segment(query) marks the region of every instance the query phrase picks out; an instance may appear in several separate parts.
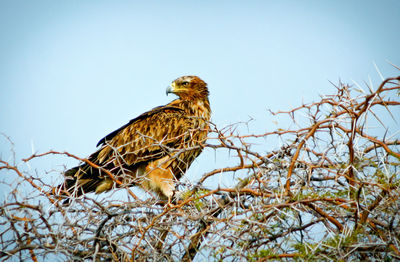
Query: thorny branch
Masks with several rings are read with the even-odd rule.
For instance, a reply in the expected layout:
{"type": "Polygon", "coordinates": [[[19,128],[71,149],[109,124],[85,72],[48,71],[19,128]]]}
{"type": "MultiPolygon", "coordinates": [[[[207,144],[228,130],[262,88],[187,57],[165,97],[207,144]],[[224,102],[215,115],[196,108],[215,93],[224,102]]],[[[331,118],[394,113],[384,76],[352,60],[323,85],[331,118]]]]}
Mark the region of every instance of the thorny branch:
{"type": "Polygon", "coordinates": [[[400,181],[399,114],[395,113],[399,106],[400,76],[384,80],[375,91],[368,85],[369,93],[358,93],[353,87],[339,83],[335,94],[322,97],[319,101],[302,105],[288,111],[271,112],[276,117],[288,116],[293,125],[259,134],[241,134],[245,122],[220,128],[214,124],[204,153],[229,154],[229,162],[217,163],[217,169],[207,169],[192,182],[179,181],[181,192],[175,202],[167,204],[146,193],[134,193],[132,188],[123,187],[103,197],[90,194],[73,200],[70,205],[63,205],[59,198],[49,193],[55,185],[51,178],[60,177],[63,170],[36,172],[25,168],[24,162],[34,166],[35,160],[62,156],[75,159],[100,169],[117,183],[122,183],[105,169],[88,160],[66,152],[51,151],[27,157],[18,163],[10,143],[13,160],[0,159],[0,188],[6,194],[0,203],[0,257],[4,260],[16,259],[37,261],[50,260],[56,257],[60,260],[183,261],[221,260],[240,261],[245,260],[264,261],[274,259],[329,260],[400,259],[400,181]],[[221,177],[230,179],[231,184],[222,186],[217,183],[221,177]]]}

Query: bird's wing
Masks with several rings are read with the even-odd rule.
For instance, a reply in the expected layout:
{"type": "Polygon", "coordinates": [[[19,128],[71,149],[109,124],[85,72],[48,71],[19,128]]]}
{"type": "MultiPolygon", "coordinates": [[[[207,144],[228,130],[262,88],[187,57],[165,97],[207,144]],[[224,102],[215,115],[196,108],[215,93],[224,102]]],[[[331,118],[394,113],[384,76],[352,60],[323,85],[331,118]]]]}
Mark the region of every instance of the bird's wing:
{"type": "Polygon", "coordinates": [[[154,159],[158,159],[170,153],[170,149],[178,149],[184,146],[185,141],[190,137],[189,129],[193,128],[193,118],[187,116],[183,110],[177,107],[165,106],[161,106],[147,112],[132,120],[127,124],[111,133],[99,141],[98,145],[102,145],[96,156],[98,164],[106,163],[117,159],[122,160],[124,164],[129,166],[137,163],[154,159]]]}

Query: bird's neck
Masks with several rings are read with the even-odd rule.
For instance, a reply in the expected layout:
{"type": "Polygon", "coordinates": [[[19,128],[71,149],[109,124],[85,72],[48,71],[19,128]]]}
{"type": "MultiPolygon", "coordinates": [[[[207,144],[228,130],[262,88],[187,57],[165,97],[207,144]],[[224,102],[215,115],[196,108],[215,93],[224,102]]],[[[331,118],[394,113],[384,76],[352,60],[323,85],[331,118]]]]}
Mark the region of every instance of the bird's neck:
{"type": "Polygon", "coordinates": [[[190,115],[203,118],[206,120],[209,120],[211,116],[211,111],[209,101],[207,97],[206,98],[200,99],[190,100],[186,100],[178,99],[171,102],[170,105],[178,107],[184,110],[190,115]]]}

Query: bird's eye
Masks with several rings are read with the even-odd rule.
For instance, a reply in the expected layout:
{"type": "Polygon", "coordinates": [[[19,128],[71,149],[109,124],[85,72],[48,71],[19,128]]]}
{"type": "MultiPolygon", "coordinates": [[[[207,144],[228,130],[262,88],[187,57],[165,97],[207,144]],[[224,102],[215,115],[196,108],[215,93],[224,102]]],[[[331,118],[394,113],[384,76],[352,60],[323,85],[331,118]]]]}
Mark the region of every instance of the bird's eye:
{"type": "Polygon", "coordinates": [[[185,81],[181,83],[183,84],[181,85],[185,86],[189,84],[189,82],[185,81]]]}

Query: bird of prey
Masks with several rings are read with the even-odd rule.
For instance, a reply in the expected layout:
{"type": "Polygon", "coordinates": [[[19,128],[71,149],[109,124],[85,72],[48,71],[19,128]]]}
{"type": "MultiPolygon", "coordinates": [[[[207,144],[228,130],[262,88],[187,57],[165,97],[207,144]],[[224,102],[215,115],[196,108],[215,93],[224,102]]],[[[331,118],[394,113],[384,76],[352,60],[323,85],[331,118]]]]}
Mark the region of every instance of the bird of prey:
{"type": "Polygon", "coordinates": [[[130,122],[104,137],[96,145],[100,146],[97,151],[90,155],[84,163],[68,170],[64,173],[65,181],[54,189],[56,194],[71,196],[79,196],[89,192],[100,193],[118,187],[129,187],[135,185],[157,193],[160,197],[169,199],[173,196],[175,189],[174,180],[179,180],[189,167],[197,156],[202,152],[209,129],[209,123],[211,112],[208,96],[209,92],[206,83],[197,76],[185,76],[175,79],[166,90],[167,95],[171,92],[179,97],[166,105],[157,107],[134,118],[130,122]]]}

